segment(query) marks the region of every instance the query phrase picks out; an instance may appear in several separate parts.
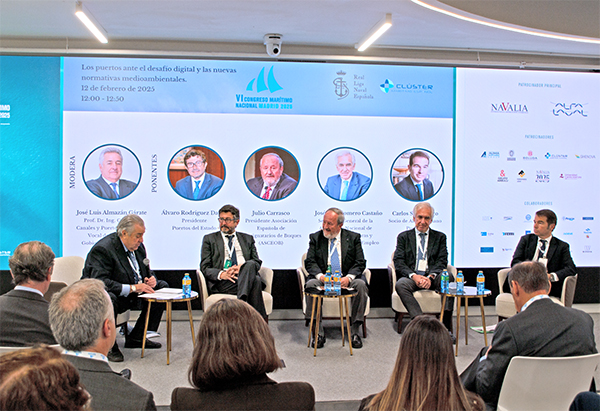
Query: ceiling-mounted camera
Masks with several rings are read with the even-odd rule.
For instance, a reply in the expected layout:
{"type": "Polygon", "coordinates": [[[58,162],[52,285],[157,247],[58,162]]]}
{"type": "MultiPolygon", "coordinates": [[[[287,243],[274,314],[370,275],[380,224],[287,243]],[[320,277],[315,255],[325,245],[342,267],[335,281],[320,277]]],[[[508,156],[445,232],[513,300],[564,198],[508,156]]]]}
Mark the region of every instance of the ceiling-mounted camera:
{"type": "Polygon", "coordinates": [[[277,57],[281,53],[282,35],[280,34],[270,33],[265,35],[264,35],[263,39],[266,46],[266,50],[268,55],[272,57],[277,57]]]}

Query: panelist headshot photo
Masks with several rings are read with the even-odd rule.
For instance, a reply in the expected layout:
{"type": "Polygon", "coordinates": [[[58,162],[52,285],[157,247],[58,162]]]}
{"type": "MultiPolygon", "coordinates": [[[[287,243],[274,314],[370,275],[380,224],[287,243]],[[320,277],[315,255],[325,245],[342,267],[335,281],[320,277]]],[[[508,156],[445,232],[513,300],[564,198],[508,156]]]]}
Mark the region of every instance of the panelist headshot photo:
{"type": "Polygon", "coordinates": [[[97,148],[89,154],[84,163],[84,180],[87,187],[92,193],[101,198],[111,200],[116,200],[124,198],[131,194],[136,188],[140,180],[141,174],[141,169],[139,161],[135,155],[128,149],[122,146],[114,145],[106,145],[97,148]],[[100,173],[99,178],[86,180],[86,175],[91,177],[96,171],[94,159],[99,159],[98,165],[100,173]],[[127,177],[128,176],[137,182],[122,178],[125,167],[127,177]]]}
{"type": "Polygon", "coordinates": [[[225,172],[223,161],[217,153],[207,147],[195,145],[186,147],[181,150],[174,155],[169,164],[169,180],[171,185],[178,194],[187,199],[195,201],[204,200],[210,198],[219,192],[224,182],[225,172]]]}
{"type": "Polygon", "coordinates": [[[331,151],[324,156],[320,163],[317,171],[321,188],[327,195],[333,199],[341,201],[351,201],[360,197],[365,194],[371,185],[372,169],[370,162],[362,153],[354,149],[343,147],[331,151]],[[358,163],[358,170],[362,172],[355,171],[358,163]]]}
{"type": "Polygon", "coordinates": [[[435,154],[425,149],[411,149],[405,151],[398,156],[394,162],[391,171],[391,176],[392,184],[397,193],[404,198],[411,201],[424,201],[434,196],[442,186],[444,178],[443,166],[435,154]]]}
{"type": "Polygon", "coordinates": [[[283,199],[290,195],[296,188],[300,177],[300,169],[298,163],[292,154],[283,148],[270,146],[262,148],[254,152],[247,161],[245,167],[245,178],[248,189],[256,196],[261,199],[268,201],[278,200],[283,199]]]}

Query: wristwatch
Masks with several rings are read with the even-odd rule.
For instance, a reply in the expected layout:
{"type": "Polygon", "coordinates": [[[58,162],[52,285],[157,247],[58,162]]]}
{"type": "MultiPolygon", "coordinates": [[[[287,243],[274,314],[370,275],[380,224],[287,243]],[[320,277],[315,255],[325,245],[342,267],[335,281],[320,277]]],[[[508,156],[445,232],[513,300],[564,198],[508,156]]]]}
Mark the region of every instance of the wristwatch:
{"type": "Polygon", "coordinates": [[[136,292],[136,285],[131,285],[131,290],[132,292],[136,292]]]}

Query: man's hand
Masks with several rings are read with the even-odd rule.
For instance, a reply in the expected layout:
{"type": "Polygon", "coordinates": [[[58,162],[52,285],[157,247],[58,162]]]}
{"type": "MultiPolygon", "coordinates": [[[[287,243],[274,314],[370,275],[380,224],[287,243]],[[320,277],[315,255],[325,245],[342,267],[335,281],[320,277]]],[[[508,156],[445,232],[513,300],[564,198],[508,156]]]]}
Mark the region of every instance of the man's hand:
{"type": "Polygon", "coordinates": [[[237,279],[237,275],[239,272],[239,265],[237,265],[230,267],[224,271],[220,274],[221,280],[228,280],[234,283],[235,283],[237,279]]]}
{"type": "Polygon", "coordinates": [[[155,292],[153,288],[147,284],[143,283],[134,284],[136,289],[135,292],[139,294],[144,293],[153,293],[155,292]]]}
{"type": "Polygon", "coordinates": [[[340,283],[342,288],[348,288],[348,287],[350,283],[350,279],[346,276],[342,277],[341,276],[340,283]]]}
{"type": "Polygon", "coordinates": [[[411,279],[415,282],[418,287],[424,289],[429,289],[431,285],[431,280],[427,277],[416,274],[414,275],[413,275],[411,279]]]}
{"type": "Polygon", "coordinates": [[[149,286],[154,289],[156,287],[157,281],[155,277],[153,276],[151,276],[144,279],[144,283],[148,285],[149,286]]]}

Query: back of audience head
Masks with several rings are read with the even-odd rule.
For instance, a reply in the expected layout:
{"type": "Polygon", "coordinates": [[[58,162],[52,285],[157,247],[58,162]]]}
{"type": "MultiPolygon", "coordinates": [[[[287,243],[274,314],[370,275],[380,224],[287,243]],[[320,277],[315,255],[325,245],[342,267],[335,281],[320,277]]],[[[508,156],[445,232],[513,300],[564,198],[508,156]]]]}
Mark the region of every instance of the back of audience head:
{"type": "Polygon", "coordinates": [[[35,282],[40,283],[46,281],[53,270],[55,255],[50,247],[39,241],[31,241],[20,244],[14,251],[13,254],[9,259],[9,266],[15,285],[24,285],[29,282],[35,282]]]}
{"type": "Polygon", "coordinates": [[[62,358],[60,353],[56,350],[47,346],[43,346],[34,348],[19,350],[0,356],[0,410],[80,410],[87,409],[91,398],[89,394],[81,384],[78,372],[70,362],[62,358]]]}
{"type": "Polygon", "coordinates": [[[276,352],[274,339],[267,324],[257,311],[247,303],[237,299],[222,299],[211,306],[202,317],[188,375],[191,385],[199,389],[206,388],[217,388],[225,384],[253,378],[276,370],[282,366],[281,361],[276,352]]]}
{"type": "MultiPolygon", "coordinates": [[[[104,336],[103,331],[105,327],[113,331],[114,321],[113,306],[102,281],[95,279],[83,279],[63,289],[53,296],[49,310],[49,318],[52,331],[58,343],[66,349],[76,351],[88,350],[97,345],[99,339],[104,336]]],[[[110,349],[114,342],[115,332],[112,332],[112,341],[109,337],[105,345],[110,349]]]]}
{"type": "Polygon", "coordinates": [[[375,396],[368,405],[369,410],[477,410],[485,408],[481,398],[465,390],[459,378],[456,368],[451,338],[447,330],[440,321],[431,316],[421,315],[412,320],[403,333],[394,370],[386,389],[375,396]]]}
{"type": "Polygon", "coordinates": [[[534,293],[542,291],[547,292],[549,291],[550,285],[546,268],[541,262],[527,261],[513,266],[508,275],[509,284],[512,286],[513,281],[517,283],[526,293],[534,293]]]}

